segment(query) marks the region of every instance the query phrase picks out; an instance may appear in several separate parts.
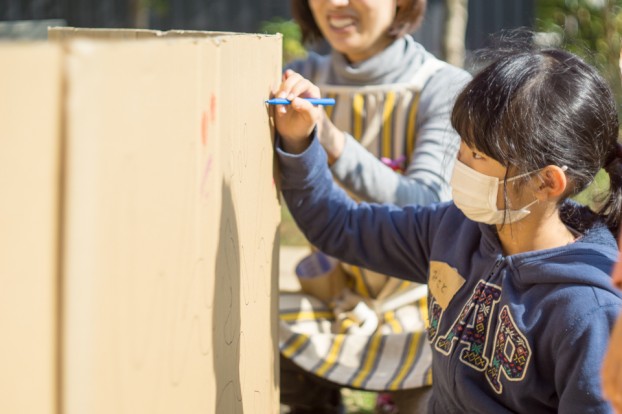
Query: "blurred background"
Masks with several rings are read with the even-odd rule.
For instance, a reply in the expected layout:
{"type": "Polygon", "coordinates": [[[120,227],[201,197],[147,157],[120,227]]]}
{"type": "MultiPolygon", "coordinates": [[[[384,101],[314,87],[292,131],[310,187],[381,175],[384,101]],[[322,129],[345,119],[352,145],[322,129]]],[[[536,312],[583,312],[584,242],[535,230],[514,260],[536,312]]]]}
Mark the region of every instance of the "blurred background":
{"type": "MultiPolygon", "coordinates": [[[[620,48],[620,34],[622,30],[622,0],[428,0],[428,9],[423,26],[415,34],[415,38],[438,57],[472,70],[471,57],[473,51],[489,45],[493,34],[520,27],[537,31],[536,41],[543,44],[564,47],[576,52],[601,69],[621,97],[619,70],[620,48]]],[[[289,0],[24,0],[0,0],[0,39],[45,39],[47,26],[62,26],[116,28],[139,28],[163,30],[175,29],[269,33],[280,32],[284,34],[284,61],[304,55],[307,45],[301,45],[299,30],[291,20],[289,0]]]]}

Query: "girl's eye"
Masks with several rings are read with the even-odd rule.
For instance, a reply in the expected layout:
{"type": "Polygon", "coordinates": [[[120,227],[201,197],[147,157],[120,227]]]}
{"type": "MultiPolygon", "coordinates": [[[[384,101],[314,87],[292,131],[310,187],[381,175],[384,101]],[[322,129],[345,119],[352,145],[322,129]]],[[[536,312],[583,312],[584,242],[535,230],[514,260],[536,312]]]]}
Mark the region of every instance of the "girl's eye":
{"type": "Polygon", "coordinates": [[[473,159],[483,159],[483,157],[479,154],[475,152],[472,152],[473,159]]]}

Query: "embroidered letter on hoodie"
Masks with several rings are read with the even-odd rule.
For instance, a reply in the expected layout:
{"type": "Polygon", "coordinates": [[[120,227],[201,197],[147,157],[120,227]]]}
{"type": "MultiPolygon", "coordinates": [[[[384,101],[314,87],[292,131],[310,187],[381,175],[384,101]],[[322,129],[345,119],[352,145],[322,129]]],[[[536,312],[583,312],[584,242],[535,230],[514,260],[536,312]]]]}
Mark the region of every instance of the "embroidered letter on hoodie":
{"type": "Polygon", "coordinates": [[[501,294],[501,287],[480,280],[474,290],[472,295],[463,307],[459,315],[447,332],[439,336],[439,328],[444,312],[442,307],[433,296],[430,297],[429,308],[430,320],[428,334],[429,339],[437,351],[447,356],[456,351],[460,351],[460,362],[478,371],[483,372],[488,382],[496,393],[501,394],[503,389],[500,379],[502,373],[509,381],[519,381],[524,378],[531,355],[531,351],[525,336],[518,330],[507,305],[498,312],[497,307],[501,294]],[[487,356],[486,351],[489,346],[489,340],[494,341],[492,350],[487,356]],[[496,332],[492,332],[492,322],[496,315],[496,332]]]}

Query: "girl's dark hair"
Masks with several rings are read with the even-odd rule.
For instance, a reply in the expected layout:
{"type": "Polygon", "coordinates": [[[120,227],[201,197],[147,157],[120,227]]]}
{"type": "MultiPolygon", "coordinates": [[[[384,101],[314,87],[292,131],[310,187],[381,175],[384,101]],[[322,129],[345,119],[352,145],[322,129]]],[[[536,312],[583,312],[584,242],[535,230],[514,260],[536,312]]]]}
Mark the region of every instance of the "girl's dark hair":
{"type": "Polygon", "coordinates": [[[513,166],[518,174],[534,171],[549,165],[567,166],[568,187],[565,197],[576,195],[587,187],[603,167],[610,177],[610,190],[597,212],[604,217],[611,230],[617,231],[622,210],[622,159],[618,155],[618,120],[615,101],[610,87],[595,69],[576,56],[566,51],[551,49],[533,50],[522,46],[521,50],[505,50],[497,51],[493,62],[474,77],[457,98],[452,115],[452,125],[467,145],[488,155],[507,168],[513,166]]]}
{"type": "MultiPolygon", "coordinates": [[[[427,0],[404,0],[403,5],[398,7],[397,13],[394,21],[389,30],[389,35],[398,38],[415,31],[420,25],[426,10],[427,0]]],[[[316,23],[307,0],[291,0],[292,15],[294,19],[299,25],[301,29],[303,43],[313,43],[323,39],[324,37],[316,23]]]]}

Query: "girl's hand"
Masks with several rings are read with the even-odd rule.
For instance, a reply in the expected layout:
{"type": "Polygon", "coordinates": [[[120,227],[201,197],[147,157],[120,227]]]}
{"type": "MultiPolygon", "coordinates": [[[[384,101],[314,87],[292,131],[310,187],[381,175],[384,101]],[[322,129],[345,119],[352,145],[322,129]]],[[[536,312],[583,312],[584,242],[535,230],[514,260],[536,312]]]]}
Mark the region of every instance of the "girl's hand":
{"type": "Polygon", "coordinates": [[[284,98],[292,101],[290,105],[277,105],[275,113],[275,122],[276,128],[282,138],[282,146],[285,151],[296,154],[304,151],[308,146],[310,142],[310,136],[315,126],[321,118],[322,109],[309,103],[305,100],[299,98],[320,98],[320,93],[319,88],[299,74],[291,70],[287,70],[283,76],[283,81],[274,95],[278,98],[284,98]]]}
{"type": "Polygon", "coordinates": [[[602,380],[603,394],[612,404],[617,413],[622,413],[622,315],[617,321],[612,332],[607,352],[604,359],[602,369],[602,380]]]}

